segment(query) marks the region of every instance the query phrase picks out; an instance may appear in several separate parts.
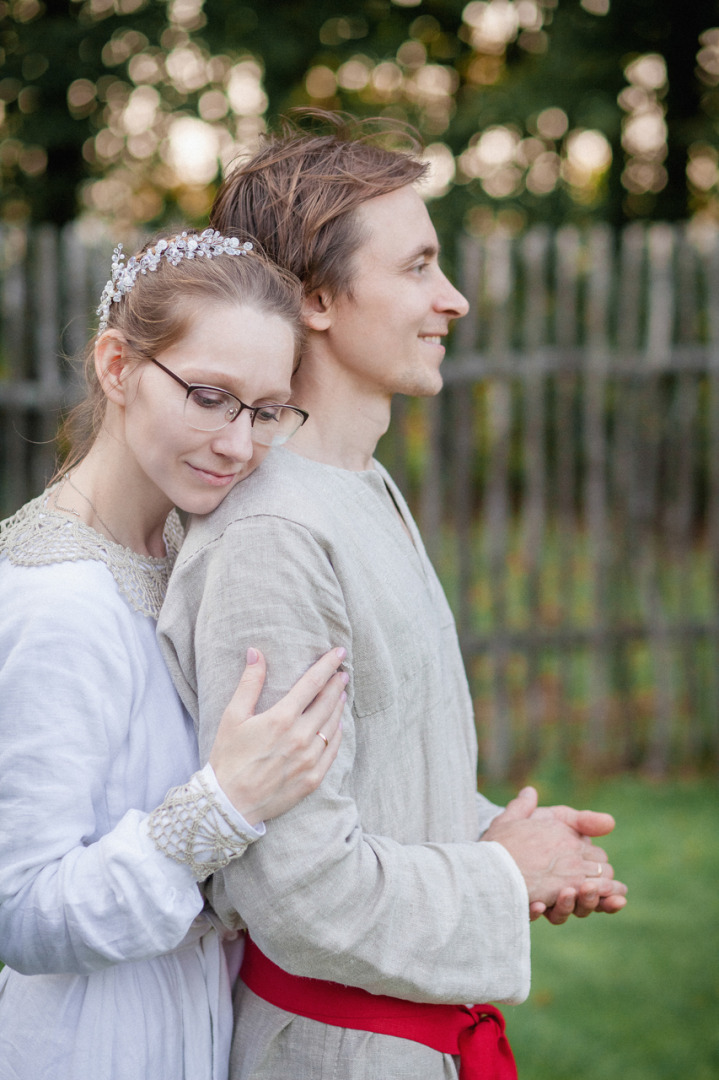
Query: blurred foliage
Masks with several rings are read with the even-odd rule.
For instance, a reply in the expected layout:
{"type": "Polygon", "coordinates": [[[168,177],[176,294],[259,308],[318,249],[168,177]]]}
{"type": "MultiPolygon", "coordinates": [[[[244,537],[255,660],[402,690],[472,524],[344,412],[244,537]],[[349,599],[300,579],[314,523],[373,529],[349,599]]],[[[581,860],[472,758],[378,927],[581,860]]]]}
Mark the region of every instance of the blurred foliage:
{"type": "Polygon", "coordinates": [[[309,104],[407,120],[422,131],[433,166],[430,188],[441,230],[486,231],[498,220],[513,229],[535,221],[702,217],[719,221],[719,0],[447,0],[196,0],[0,0],[0,213],[6,221],[68,220],[80,213],[121,223],[156,223],[175,213],[199,221],[207,213],[222,167],[251,148],[269,120],[293,106],[309,104]]]}

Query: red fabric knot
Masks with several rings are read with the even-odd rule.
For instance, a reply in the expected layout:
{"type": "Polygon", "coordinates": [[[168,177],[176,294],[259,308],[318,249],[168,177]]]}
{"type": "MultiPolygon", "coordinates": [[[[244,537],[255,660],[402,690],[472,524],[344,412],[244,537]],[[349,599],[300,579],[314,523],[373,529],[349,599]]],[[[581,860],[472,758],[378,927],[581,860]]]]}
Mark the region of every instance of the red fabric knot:
{"type": "Polygon", "coordinates": [[[517,1070],[511,1047],[505,1033],[505,1022],[501,1011],[492,1005],[483,1004],[465,1008],[471,1021],[458,1035],[458,1047],[461,1060],[460,1080],[517,1080],[517,1070]]]}

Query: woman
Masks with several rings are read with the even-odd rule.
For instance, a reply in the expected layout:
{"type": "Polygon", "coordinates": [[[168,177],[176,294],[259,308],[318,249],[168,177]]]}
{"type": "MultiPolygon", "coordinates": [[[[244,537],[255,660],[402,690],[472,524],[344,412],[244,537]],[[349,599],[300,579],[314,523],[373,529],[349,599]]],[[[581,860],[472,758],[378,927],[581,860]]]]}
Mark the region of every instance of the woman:
{"type": "Polygon", "coordinates": [[[252,648],[235,696],[225,712],[207,767],[200,770],[195,731],[172,686],[155,641],[155,623],[182,530],[173,508],[207,514],[260,463],[272,445],[286,441],[307,416],[287,403],[301,336],[299,286],[247,245],[210,231],[158,241],[126,264],[118,248],[99,312],[100,328],[88,350],[89,396],[72,424],[76,443],[59,481],[0,527],[0,954],[8,966],[0,973],[0,1077],[118,1080],[223,1080],[231,1030],[229,977],[221,940],[198,884],[263,835],[263,820],[283,812],[318,785],[336,755],[346,676],[337,672],[344,650],[327,653],[272,710],[251,716],[264,680],[264,659],[252,648]]]}

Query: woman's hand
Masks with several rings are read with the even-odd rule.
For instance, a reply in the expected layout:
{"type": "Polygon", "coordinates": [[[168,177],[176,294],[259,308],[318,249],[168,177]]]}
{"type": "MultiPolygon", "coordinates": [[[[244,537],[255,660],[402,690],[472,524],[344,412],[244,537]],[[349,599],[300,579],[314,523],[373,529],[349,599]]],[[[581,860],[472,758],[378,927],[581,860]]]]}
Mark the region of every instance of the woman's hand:
{"type": "Polygon", "coordinates": [[[254,711],[265,681],[266,665],[263,655],[253,648],[248,650],[247,665],[233,697],[222,716],[209,759],[220,786],[236,808],[251,825],[284,813],[317,788],[336,757],[341,737],[340,721],[346,696],[347,674],[336,671],[347,653],[341,648],[329,651],[309,669],[286,695],[266,712],[255,715],[254,711]]]}

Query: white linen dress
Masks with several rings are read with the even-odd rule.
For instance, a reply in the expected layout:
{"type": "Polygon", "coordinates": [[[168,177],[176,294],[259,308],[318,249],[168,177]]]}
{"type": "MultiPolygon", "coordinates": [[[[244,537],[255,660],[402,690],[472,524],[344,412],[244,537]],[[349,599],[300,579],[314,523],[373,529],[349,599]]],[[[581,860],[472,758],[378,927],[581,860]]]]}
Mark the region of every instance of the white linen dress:
{"type": "MultiPolygon", "coordinates": [[[[204,898],[189,866],[167,856],[150,837],[148,817],[174,785],[183,784],[199,768],[196,733],[174,690],[156,642],[155,622],[181,532],[178,520],[168,532],[168,559],[146,559],[107,541],[85,525],[45,510],[37,499],[24,510],[24,531],[6,522],[0,532],[0,957],[7,965],[0,973],[0,1080],[225,1080],[232,1026],[230,988],[223,943],[204,909],[204,898]]],[[[211,771],[203,770],[216,798],[247,842],[261,834],[249,827],[222,794],[211,771]]]]}

